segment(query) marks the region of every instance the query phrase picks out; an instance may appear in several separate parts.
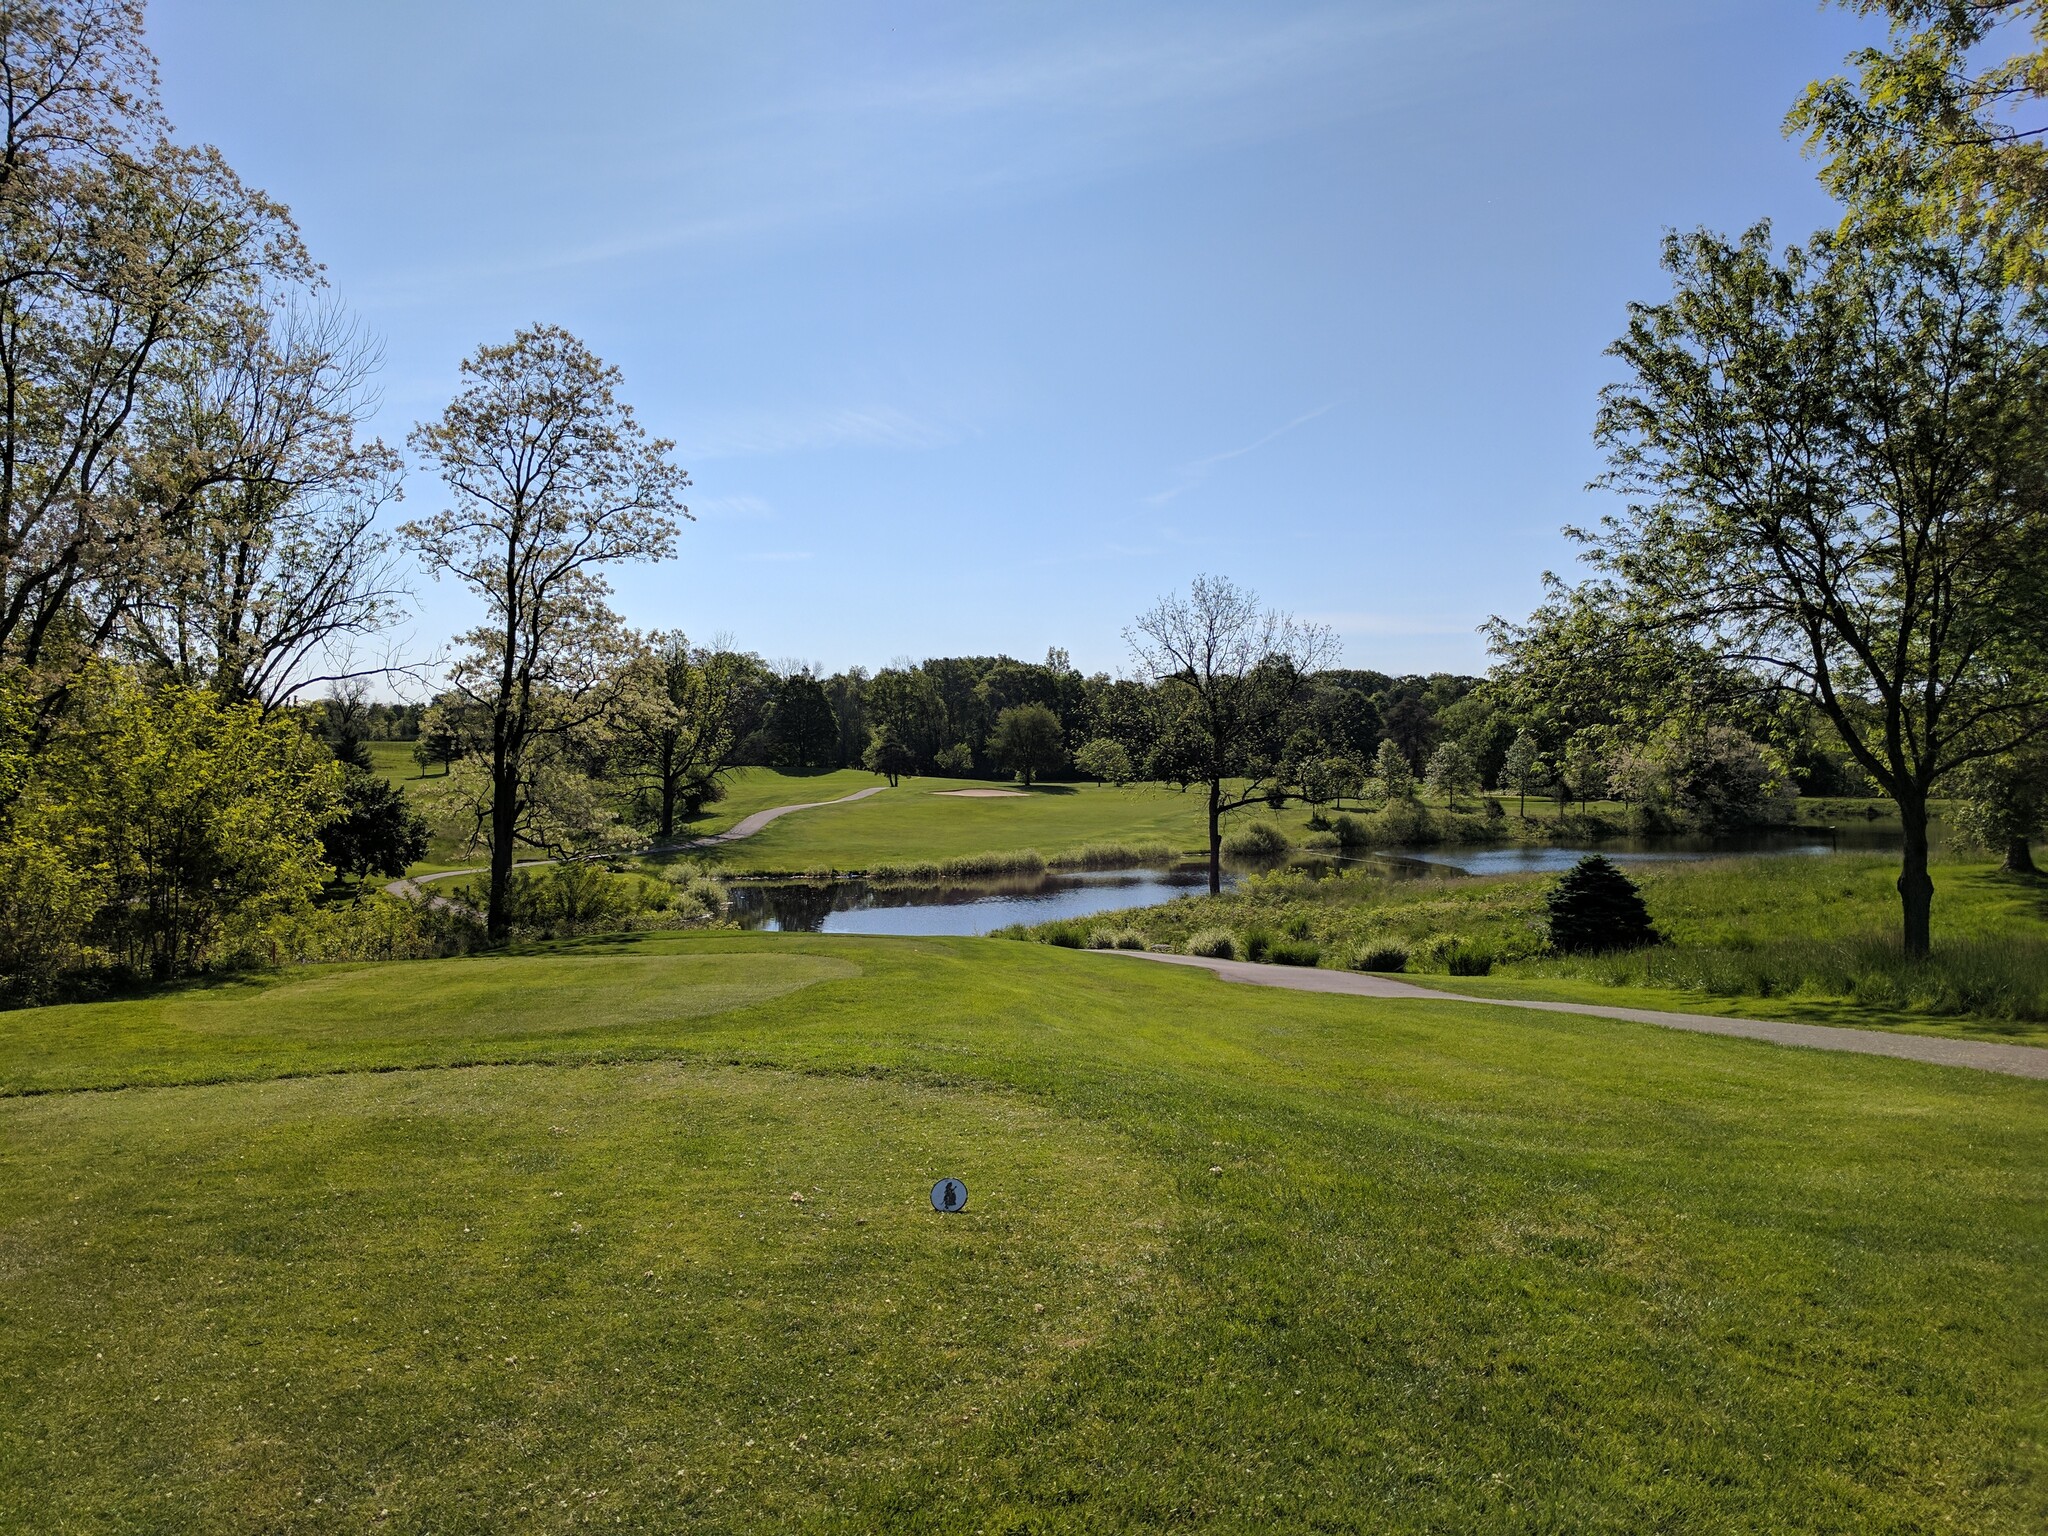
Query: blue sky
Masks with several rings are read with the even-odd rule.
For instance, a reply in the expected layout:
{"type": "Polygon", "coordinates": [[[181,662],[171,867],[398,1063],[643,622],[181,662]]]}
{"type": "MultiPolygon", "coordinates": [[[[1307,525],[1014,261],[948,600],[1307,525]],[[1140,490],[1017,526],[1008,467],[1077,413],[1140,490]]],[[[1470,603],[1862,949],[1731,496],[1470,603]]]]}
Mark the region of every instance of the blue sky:
{"type": "MultiPolygon", "coordinates": [[[[536,319],[566,324],[626,374],[626,395],[696,480],[677,560],[617,575],[627,619],[835,668],[924,655],[1069,650],[1083,668],[1117,669],[1130,616],[1202,570],[1339,629],[1350,664],[1394,671],[1483,669],[1482,619],[1530,609],[1543,571],[1572,560],[1558,526],[1598,515],[1590,424],[1627,301],[1664,292],[1655,259],[1662,229],[1774,219],[1789,236],[1832,217],[1781,117],[1803,82],[1834,70],[1871,25],[1800,0],[1654,0],[1079,3],[531,3],[527,0],[153,0],[148,26],[179,133],[219,144],[244,175],[290,205],[339,297],[384,338],[380,431],[394,442],[452,393],[461,356],[536,319]]],[[[412,648],[429,652],[477,611],[459,593],[421,581],[412,648]]],[[[415,472],[405,511],[438,506],[438,483],[415,472]]]]}

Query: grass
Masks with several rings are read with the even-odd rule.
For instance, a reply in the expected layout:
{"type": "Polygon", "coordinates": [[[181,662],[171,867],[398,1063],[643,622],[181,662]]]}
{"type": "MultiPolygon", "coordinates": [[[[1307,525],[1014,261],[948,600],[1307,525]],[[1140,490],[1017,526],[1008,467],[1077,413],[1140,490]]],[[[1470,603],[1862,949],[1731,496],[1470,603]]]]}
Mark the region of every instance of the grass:
{"type": "Polygon", "coordinates": [[[193,1531],[928,1530],[2038,1531],[2048,1496],[2048,1085],[1570,1017],[1233,989],[1199,973],[1000,941],[654,935],[478,959],[351,967],[0,1018],[0,1296],[0,1529],[193,1531]],[[969,1183],[966,1214],[934,1217],[924,1191],[942,1173],[969,1183]]]}
{"type": "Polygon", "coordinates": [[[1288,870],[1251,878],[1219,900],[1191,896],[1157,907],[1014,932],[1073,945],[1100,923],[1141,928],[1153,945],[1182,952],[1207,931],[1226,927],[1243,939],[1261,933],[1319,946],[1326,966],[1360,966],[1373,950],[1405,950],[1411,970],[1434,975],[1484,959],[1495,981],[1490,994],[1687,1009],[2000,1038],[2048,1036],[2048,886],[2003,875],[1987,863],[1941,862],[1935,866],[1937,953],[1929,966],[1909,966],[1896,952],[1896,861],[1882,854],[1840,854],[1631,865],[1665,944],[1615,956],[1559,957],[1548,953],[1543,899],[1553,875],[1408,880],[1385,878],[1365,866],[1345,877],[1318,881],[1288,870]]]}

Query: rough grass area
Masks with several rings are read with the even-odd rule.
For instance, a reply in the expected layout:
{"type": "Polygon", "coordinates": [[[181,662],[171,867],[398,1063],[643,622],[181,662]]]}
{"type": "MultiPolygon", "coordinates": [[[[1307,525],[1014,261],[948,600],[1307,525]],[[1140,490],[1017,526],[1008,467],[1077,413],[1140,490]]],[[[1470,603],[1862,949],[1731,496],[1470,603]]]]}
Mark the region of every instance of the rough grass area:
{"type": "Polygon", "coordinates": [[[0,1529],[208,1532],[673,1530],[2039,1531],[2048,1503],[2048,1084],[1559,1015],[1281,993],[1044,946],[989,941],[658,935],[494,959],[405,963],[133,1002],[0,1014],[0,1363],[0,1529]],[[969,1183],[966,1215],[933,1216],[925,1192],[944,1173],[969,1183]]]}
{"type": "Polygon", "coordinates": [[[1655,990],[1661,1004],[1685,1008],[1716,999],[1762,1004],[1773,1015],[1849,1024],[1944,1020],[1943,1032],[2036,1035],[2048,1021],[2048,884],[2001,875],[1990,864],[1942,863],[1935,866],[1937,952],[1929,965],[1909,965],[1897,948],[1896,860],[1884,855],[1841,854],[1628,865],[1666,943],[1618,955],[1562,958],[1548,953],[1543,897],[1555,875],[1391,880],[1363,866],[1354,874],[1322,881],[1288,870],[1250,878],[1223,898],[1188,897],[1154,908],[1012,931],[1014,935],[1085,946],[1088,932],[1102,925],[1139,928],[1153,945],[1185,954],[1195,937],[1221,927],[1233,931],[1240,956],[1266,940],[1318,945],[1325,966],[1369,968],[1372,955],[1401,949],[1411,972],[1447,974],[1454,956],[1484,954],[1495,975],[1577,984],[1541,993],[1496,987],[1496,993],[1596,1002],[1613,989],[1655,990]]]}

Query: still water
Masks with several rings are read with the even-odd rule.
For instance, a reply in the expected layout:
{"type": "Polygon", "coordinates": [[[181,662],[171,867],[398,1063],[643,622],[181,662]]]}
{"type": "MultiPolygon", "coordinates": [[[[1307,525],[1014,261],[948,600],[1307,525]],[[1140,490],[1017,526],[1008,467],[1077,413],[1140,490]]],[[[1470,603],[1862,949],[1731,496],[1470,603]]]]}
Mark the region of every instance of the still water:
{"type": "MultiPolygon", "coordinates": [[[[1106,872],[1061,872],[958,884],[874,884],[861,880],[734,883],[731,917],[743,927],[762,930],[895,935],[983,935],[1012,924],[1032,924],[1157,904],[1206,889],[1205,867],[1192,861],[1174,867],[1106,872]]],[[[1295,862],[1304,872],[1321,876],[1342,869],[1373,869],[1392,877],[1452,879],[1465,876],[1561,871],[1592,850],[1620,863],[1694,859],[1741,854],[1816,856],[1839,851],[1896,848],[1896,831],[1856,828],[1835,832],[1794,832],[1725,839],[1668,838],[1615,840],[1598,848],[1522,847],[1392,851],[1343,857],[1313,856],[1295,862]]],[[[1226,886],[1235,882],[1249,865],[1225,873],[1226,886]]]]}

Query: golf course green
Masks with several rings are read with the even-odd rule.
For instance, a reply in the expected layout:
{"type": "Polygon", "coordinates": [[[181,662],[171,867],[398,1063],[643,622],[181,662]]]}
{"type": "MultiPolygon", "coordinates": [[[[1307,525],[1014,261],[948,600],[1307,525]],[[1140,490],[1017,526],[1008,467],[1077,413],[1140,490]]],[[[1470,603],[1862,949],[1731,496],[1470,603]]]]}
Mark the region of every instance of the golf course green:
{"type": "Polygon", "coordinates": [[[1014,941],[651,934],[469,959],[323,968],[0,1016],[0,1529],[149,1532],[686,1530],[2039,1531],[2048,1511],[2048,1084],[1456,1002],[1380,1002],[1227,986],[1204,974],[1014,941]],[[935,1215],[926,1193],[948,1174],[971,1190],[964,1213],[935,1215]]]}

